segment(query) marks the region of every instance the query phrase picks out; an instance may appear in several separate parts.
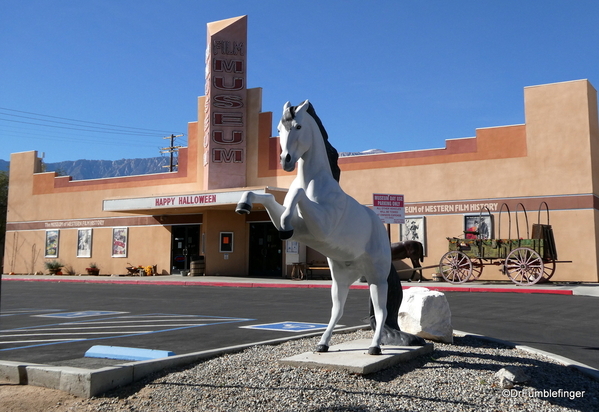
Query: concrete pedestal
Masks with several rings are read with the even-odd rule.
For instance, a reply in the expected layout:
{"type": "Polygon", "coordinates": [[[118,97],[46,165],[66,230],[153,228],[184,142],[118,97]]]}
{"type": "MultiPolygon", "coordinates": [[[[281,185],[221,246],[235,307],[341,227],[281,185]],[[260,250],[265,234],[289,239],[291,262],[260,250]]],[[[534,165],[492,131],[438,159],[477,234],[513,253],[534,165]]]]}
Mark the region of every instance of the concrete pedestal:
{"type": "Polygon", "coordinates": [[[370,374],[387,368],[395,365],[399,363],[406,362],[419,356],[432,353],[434,349],[434,344],[428,343],[424,346],[414,346],[416,347],[386,345],[381,347],[383,354],[378,356],[368,355],[368,348],[371,342],[371,339],[361,339],[336,345],[330,347],[328,352],[321,353],[315,352],[308,352],[279,360],[281,364],[299,367],[321,368],[332,370],[340,370],[358,374],[370,374]]]}

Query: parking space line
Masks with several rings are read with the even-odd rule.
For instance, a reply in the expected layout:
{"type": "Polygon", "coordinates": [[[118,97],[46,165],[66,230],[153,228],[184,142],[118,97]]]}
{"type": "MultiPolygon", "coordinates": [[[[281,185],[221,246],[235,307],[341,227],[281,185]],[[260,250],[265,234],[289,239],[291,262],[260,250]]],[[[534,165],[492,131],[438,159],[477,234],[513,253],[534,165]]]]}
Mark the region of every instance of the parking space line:
{"type": "MultiPolygon", "coordinates": [[[[6,346],[0,350],[5,351],[74,342],[100,340],[140,336],[157,333],[165,333],[180,330],[193,328],[250,321],[254,319],[242,318],[190,315],[167,314],[163,313],[103,317],[96,319],[74,320],[91,313],[104,315],[110,313],[128,313],[126,312],[86,311],[67,313],[68,317],[73,314],[73,321],[0,330],[0,345],[6,346]]],[[[24,316],[30,312],[22,312],[24,316]]],[[[31,315],[38,318],[41,316],[31,315]]]]}
{"type": "MultiPolygon", "coordinates": [[[[24,334],[8,335],[11,337],[25,337],[29,336],[33,337],[42,336],[58,336],[89,335],[105,335],[112,334],[112,335],[120,333],[120,331],[115,331],[111,332],[107,331],[108,332],[81,332],[59,333],[42,333],[24,334]]],[[[136,333],[149,333],[154,331],[152,330],[142,330],[140,331],[136,331],[136,333]]]]}
{"type": "MultiPolygon", "coordinates": [[[[20,329],[4,330],[0,331],[2,333],[21,332],[25,330],[30,331],[35,331],[39,332],[43,331],[47,331],[74,330],[97,329],[105,329],[114,328],[111,326],[86,326],[82,327],[67,327],[63,328],[59,327],[55,328],[34,328],[20,329]]],[[[161,326],[165,325],[154,325],[140,324],[138,325],[123,325],[118,327],[123,328],[131,328],[161,326]]],[[[196,326],[199,324],[191,323],[186,324],[172,324],[168,326],[196,326]]]]}
{"type": "Polygon", "coordinates": [[[35,315],[33,316],[40,317],[63,318],[75,318],[88,317],[108,315],[112,315],[126,313],[128,312],[112,311],[85,310],[87,311],[68,312],[52,313],[47,314],[35,315]]]}
{"type": "Polygon", "coordinates": [[[60,310],[58,309],[17,309],[13,310],[2,310],[2,313],[0,313],[0,317],[5,317],[21,315],[29,315],[46,312],[56,312],[60,310]]]}
{"type": "MultiPolygon", "coordinates": [[[[116,321],[100,321],[94,322],[95,321],[75,322],[78,325],[113,324],[131,324],[129,323],[141,324],[151,322],[163,322],[167,323],[173,321],[173,319],[164,320],[156,319],[154,320],[138,320],[116,321]]],[[[215,319],[211,319],[207,321],[220,321],[220,319],[216,320],[215,319]]],[[[72,323],[61,323],[58,325],[66,325],[72,323]]],[[[202,318],[202,321],[206,321],[206,320],[202,318]]],[[[190,319],[184,319],[188,321],[190,319]]]]}
{"type": "Polygon", "coordinates": [[[73,342],[75,341],[79,341],[88,340],[84,338],[81,339],[76,340],[70,339],[42,339],[30,340],[14,341],[0,342],[0,344],[4,344],[9,343],[9,344],[22,343],[31,343],[52,342],[60,342],[58,343],[69,341],[73,342]]]}

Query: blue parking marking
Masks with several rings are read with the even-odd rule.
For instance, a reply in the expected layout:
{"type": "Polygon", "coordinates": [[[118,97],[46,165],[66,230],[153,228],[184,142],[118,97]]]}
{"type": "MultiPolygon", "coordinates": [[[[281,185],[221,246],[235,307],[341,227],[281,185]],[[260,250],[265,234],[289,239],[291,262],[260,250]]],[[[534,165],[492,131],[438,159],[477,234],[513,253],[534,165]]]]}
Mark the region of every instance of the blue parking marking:
{"type": "Polygon", "coordinates": [[[138,361],[158,359],[173,356],[175,356],[175,353],[171,351],[137,348],[115,346],[95,345],[85,352],[84,357],[123,360],[138,361]]]}
{"type": "MultiPolygon", "coordinates": [[[[287,321],[283,322],[274,323],[266,324],[245,326],[239,327],[242,328],[250,329],[267,330],[275,331],[294,332],[306,332],[318,330],[326,329],[327,324],[317,323],[295,322],[291,321],[287,321]]],[[[343,326],[342,324],[337,326],[343,326]]]]}
{"type": "Polygon", "coordinates": [[[188,315],[161,313],[112,316],[89,319],[78,319],[84,316],[96,316],[102,314],[121,314],[129,312],[96,311],[63,313],[70,316],[61,318],[70,320],[59,323],[37,325],[11,329],[0,329],[0,352],[37,347],[85,341],[96,341],[112,339],[145,336],[157,333],[166,333],[174,331],[233,323],[252,321],[256,319],[197,315],[188,315]]]}
{"type": "Polygon", "coordinates": [[[37,317],[65,318],[76,318],[96,316],[101,316],[119,314],[127,313],[128,312],[112,311],[98,311],[88,310],[86,311],[68,312],[48,314],[38,315],[34,315],[37,317]]]}

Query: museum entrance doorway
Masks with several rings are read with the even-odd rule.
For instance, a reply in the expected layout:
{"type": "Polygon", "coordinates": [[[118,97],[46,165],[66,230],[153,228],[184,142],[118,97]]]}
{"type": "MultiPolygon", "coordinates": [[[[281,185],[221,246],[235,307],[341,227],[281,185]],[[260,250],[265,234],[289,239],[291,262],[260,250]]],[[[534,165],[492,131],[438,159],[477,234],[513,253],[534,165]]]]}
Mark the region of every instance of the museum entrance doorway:
{"type": "Polygon", "coordinates": [[[279,232],[271,222],[262,222],[258,223],[250,223],[249,260],[249,276],[254,277],[282,277],[282,265],[283,259],[282,246],[282,242],[279,237],[279,232]]]}
{"type": "Polygon", "coordinates": [[[171,260],[171,265],[172,269],[171,274],[179,274],[190,271],[191,261],[199,259],[200,251],[200,224],[188,225],[172,226],[172,237],[171,260]]]}

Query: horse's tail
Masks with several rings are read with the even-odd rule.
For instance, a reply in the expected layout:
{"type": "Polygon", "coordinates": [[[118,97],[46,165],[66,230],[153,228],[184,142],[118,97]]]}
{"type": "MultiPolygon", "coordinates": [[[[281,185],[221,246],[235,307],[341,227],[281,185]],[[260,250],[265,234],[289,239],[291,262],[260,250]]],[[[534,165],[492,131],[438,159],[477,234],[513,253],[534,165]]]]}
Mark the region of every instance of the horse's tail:
{"type": "Polygon", "coordinates": [[[424,260],[424,248],[422,243],[418,242],[419,246],[419,258],[420,262],[423,262],[424,260]]]}

